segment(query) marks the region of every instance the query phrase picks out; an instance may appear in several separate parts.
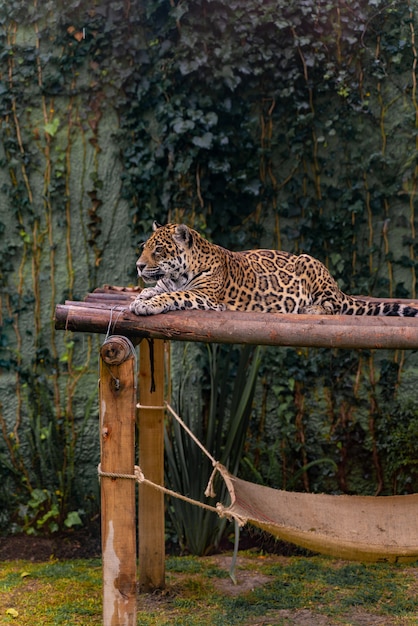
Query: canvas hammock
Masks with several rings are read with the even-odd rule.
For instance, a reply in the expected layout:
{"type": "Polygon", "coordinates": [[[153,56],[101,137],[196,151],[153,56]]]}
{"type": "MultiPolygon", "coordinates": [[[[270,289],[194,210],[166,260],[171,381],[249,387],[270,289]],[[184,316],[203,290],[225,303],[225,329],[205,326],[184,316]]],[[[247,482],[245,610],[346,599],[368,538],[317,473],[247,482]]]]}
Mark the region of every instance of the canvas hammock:
{"type": "Polygon", "coordinates": [[[264,530],[278,538],[319,553],[351,560],[374,562],[410,562],[418,559],[418,494],[398,496],[358,496],[315,494],[283,491],[245,481],[233,475],[212,457],[168,403],[165,407],[211,460],[214,468],[204,495],[213,497],[213,480],[217,472],[221,474],[229,493],[230,505],[218,503],[216,507],[196,501],[147,480],[139,467],[135,466],[135,475],[118,474],[102,472],[99,465],[99,476],[131,478],[172,496],[213,511],[236,522],[240,527],[249,523],[264,530]]]}
{"type": "Polygon", "coordinates": [[[231,475],[222,465],[216,465],[217,469],[223,478],[228,489],[231,501],[229,506],[218,505],[218,513],[238,520],[239,524],[250,523],[281,539],[311,550],[336,557],[358,561],[402,562],[418,560],[418,494],[399,496],[351,496],[288,492],[254,484],[231,475]]]}

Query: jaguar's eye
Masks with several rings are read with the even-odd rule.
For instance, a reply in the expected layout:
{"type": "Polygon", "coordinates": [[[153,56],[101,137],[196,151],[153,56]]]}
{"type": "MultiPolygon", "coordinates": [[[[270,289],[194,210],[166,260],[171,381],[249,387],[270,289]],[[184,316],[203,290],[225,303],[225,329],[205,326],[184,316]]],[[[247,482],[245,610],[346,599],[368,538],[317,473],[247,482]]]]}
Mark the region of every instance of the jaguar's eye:
{"type": "Polygon", "coordinates": [[[154,250],[154,253],[157,254],[163,254],[164,252],[164,247],[160,245],[157,245],[154,250]]]}

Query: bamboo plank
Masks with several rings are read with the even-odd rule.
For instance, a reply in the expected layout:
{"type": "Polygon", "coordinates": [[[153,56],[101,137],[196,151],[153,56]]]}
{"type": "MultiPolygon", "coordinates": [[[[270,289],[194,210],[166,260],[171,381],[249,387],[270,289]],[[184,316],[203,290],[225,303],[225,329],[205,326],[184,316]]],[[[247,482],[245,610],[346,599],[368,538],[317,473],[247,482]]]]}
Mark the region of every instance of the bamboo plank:
{"type": "MultiPolygon", "coordinates": [[[[102,476],[101,481],[101,505],[103,576],[103,626],[136,626],[136,546],[135,481],[131,479],[102,476]]],[[[134,475],[135,453],[136,377],[135,359],[130,342],[124,337],[110,337],[100,349],[100,387],[99,391],[101,458],[101,472],[134,475]]]]}

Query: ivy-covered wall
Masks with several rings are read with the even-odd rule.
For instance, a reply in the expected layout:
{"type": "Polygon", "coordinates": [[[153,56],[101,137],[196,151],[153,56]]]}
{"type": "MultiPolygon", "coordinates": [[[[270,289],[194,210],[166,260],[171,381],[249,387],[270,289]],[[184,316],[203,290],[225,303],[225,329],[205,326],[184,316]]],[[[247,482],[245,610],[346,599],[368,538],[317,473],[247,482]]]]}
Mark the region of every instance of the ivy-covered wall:
{"type": "Polygon", "coordinates": [[[119,127],[119,116],[111,98],[118,87],[105,85],[111,52],[102,53],[112,35],[105,32],[108,11],[85,3],[25,2],[0,3],[0,163],[0,264],[1,311],[0,326],[0,399],[1,452],[0,523],[9,531],[21,526],[28,531],[43,531],[76,523],[78,510],[88,514],[97,509],[97,464],[98,460],[97,415],[98,338],[54,331],[54,305],[67,299],[82,299],[86,293],[105,283],[126,284],[132,275],[136,255],[134,243],[130,244],[129,205],[121,193],[123,167],[115,134],[119,127]]]}
{"type": "MultiPolygon", "coordinates": [[[[66,298],[81,298],[97,285],[133,283],[137,244],[148,235],[152,221],[185,220],[218,243],[235,248],[270,246],[310,253],[325,261],[345,291],[381,296],[417,297],[417,148],[418,126],[417,71],[417,1],[303,0],[189,0],[112,0],[102,3],[92,0],[0,0],[0,328],[1,458],[0,523],[6,528],[43,529],[76,523],[76,511],[92,512],[97,506],[95,467],[98,455],[96,435],[97,338],[54,332],[54,305],[66,298]]],[[[414,392],[418,365],[414,354],[285,350],[266,350],[243,473],[277,486],[328,490],[383,492],[416,490],[418,408],[414,392]]]]}

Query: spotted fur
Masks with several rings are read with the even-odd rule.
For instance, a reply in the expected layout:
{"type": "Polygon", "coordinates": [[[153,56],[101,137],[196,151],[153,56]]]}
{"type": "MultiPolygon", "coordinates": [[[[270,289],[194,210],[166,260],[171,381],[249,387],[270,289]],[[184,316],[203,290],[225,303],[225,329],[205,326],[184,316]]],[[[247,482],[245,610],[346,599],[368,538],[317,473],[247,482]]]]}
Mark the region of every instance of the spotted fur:
{"type": "Polygon", "coordinates": [[[147,283],[157,283],[152,287],[145,288],[130,305],[130,309],[138,315],[158,314],[172,310],[186,310],[193,309],[222,311],[231,310],[288,313],[406,316],[418,316],[418,309],[400,303],[367,301],[344,294],[326,268],[321,262],[306,254],[296,255],[281,251],[269,250],[253,250],[241,252],[233,252],[207,241],[196,231],[183,224],[171,224],[160,226],[154,223],[154,232],[144,245],[142,253],[137,262],[138,275],[147,283]]]}

